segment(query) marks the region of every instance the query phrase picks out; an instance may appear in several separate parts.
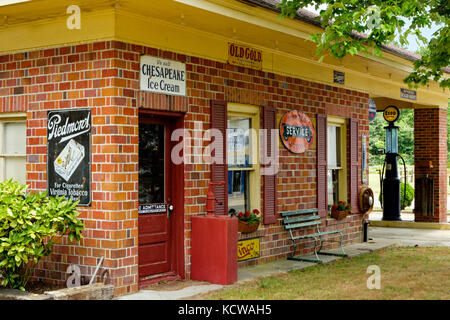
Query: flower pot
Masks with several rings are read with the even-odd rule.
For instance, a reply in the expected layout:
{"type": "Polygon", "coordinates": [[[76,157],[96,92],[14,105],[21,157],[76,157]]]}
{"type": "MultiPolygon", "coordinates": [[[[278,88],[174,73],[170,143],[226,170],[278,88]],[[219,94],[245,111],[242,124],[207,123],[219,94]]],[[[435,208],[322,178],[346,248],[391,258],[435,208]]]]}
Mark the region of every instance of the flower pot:
{"type": "Polygon", "coordinates": [[[345,219],[348,214],[348,212],[344,210],[332,210],[331,215],[331,217],[337,220],[345,219]]]}
{"type": "Polygon", "coordinates": [[[260,223],[259,222],[251,223],[243,222],[245,221],[238,220],[238,231],[242,233],[250,233],[256,231],[258,228],[260,223]]]}

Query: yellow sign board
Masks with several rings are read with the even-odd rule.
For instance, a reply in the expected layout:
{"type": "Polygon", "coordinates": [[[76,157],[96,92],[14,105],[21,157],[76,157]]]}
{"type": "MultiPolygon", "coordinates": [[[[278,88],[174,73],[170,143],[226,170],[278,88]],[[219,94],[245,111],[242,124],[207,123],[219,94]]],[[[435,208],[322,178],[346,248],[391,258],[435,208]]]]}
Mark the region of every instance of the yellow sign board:
{"type": "Polygon", "coordinates": [[[260,70],[262,69],[262,51],[257,49],[238,44],[232,43],[228,43],[228,62],[233,65],[255,69],[260,70]]]}
{"type": "Polygon", "coordinates": [[[384,119],[389,122],[395,122],[398,118],[400,113],[398,108],[394,106],[389,106],[385,108],[383,114],[384,119]]]}
{"type": "Polygon", "coordinates": [[[238,241],[238,245],[237,249],[238,253],[238,261],[242,261],[254,258],[258,258],[260,255],[260,239],[258,238],[253,238],[251,239],[247,239],[238,241]]]}

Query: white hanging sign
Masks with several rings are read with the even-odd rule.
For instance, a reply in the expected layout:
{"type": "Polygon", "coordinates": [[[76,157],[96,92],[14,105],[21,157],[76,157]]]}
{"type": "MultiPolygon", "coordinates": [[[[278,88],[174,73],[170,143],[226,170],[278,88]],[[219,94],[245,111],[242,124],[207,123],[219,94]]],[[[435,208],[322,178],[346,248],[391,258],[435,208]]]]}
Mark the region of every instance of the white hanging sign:
{"type": "Polygon", "coordinates": [[[170,95],[175,95],[186,96],[186,64],[176,61],[163,59],[151,56],[141,56],[140,63],[140,90],[170,95]]]}

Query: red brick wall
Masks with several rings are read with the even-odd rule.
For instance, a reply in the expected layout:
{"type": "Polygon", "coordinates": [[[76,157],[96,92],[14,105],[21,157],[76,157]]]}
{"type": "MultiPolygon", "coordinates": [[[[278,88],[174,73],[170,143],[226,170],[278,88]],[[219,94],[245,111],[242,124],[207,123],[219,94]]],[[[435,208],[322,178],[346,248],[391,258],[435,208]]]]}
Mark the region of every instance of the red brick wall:
{"type": "MultiPolygon", "coordinates": [[[[368,94],[270,73],[237,67],[223,63],[115,41],[108,41],[0,56],[0,112],[27,111],[27,181],[32,190],[46,190],[46,112],[51,109],[89,107],[92,111],[92,207],[79,209],[86,226],[85,236],[79,245],[68,243],[64,237],[56,248],[54,255],[42,263],[37,273],[39,277],[64,281],[66,268],[71,263],[82,265],[82,274],[91,275],[100,256],[105,256],[104,266],[109,268],[116,295],[137,291],[137,216],[138,152],[138,108],[156,108],[161,110],[186,111],[185,128],[193,130],[196,122],[201,122],[205,130],[209,128],[210,99],[258,105],[276,107],[279,115],[293,109],[303,111],[312,119],[319,113],[359,119],[359,133],[368,135],[368,94]],[[139,92],[139,58],[142,53],[186,63],[187,77],[187,98],[178,98],[139,92]]],[[[280,171],[278,175],[278,211],[316,207],[316,150],[310,150],[301,155],[295,155],[282,148],[280,152],[280,171]]],[[[190,276],[190,250],[191,214],[205,213],[205,201],[210,173],[209,164],[185,164],[185,253],[186,275],[190,276]]],[[[282,227],[278,224],[265,227],[256,232],[261,236],[261,259],[240,263],[241,266],[285,257],[292,247],[282,227]]],[[[361,234],[361,215],[355,215],[343,221],[326,220],[323,226],[328,230],[344,228],[344,243],[359,241],[361,234]]],[[[299,246],[302,252],[310,251],[311,241],[299,246]]]]}
{"type": "Polygon", "coordinates": [[[137,112],[135,98],[131,99],[135,82],[130,80],[138,75],[127,71],[137,68],[120,56],[116,47],[121,44],[113,42],[101,42],[0,56],[0,108],[2,112],[27,111],[27,182],[33,190],[46,190],[46,119],[47,109],[90,107],[92,112],[92,207],[79,208],[86,227],[83,238],[79,245],[67,243],[67,237],[59,240],[62,245],[55,246],[53,255],[41,263],[35,275],[41,278],[63,281],[67,278],[66,269],[70,263],[80,264],[82,275],[92,275],[101,256],[105,257],[103,266],[109,269],[111,278],[116,286],[116,295],[137,290],[137,166],[138,159],[137,112]]]}
{"type": "Polygon", "coordinates": [[[442,222],[447,222],[447,149],[447,132],[448,128],[447,119],[447,110],[443,108],[428,108],[424,109],[414,109],[414,133],[415,145],[414,149],[415,161],[415,180],[428,174],[434,181],[434,216],[415,215],[415,221],[442,222]],[[431,170],[426,166],[431,162],[432,166],[431,170]]]}

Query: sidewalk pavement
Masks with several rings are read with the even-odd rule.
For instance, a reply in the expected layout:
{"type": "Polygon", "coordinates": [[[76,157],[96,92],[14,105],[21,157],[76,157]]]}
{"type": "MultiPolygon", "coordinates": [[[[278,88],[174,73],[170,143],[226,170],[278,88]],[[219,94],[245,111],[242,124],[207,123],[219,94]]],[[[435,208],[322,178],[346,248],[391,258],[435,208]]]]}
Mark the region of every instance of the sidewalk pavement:
{"type": "Polygon", "coordinates": [[[405,228],[430,229],[446,230],[450,230],[450,213],[447,217],[447,223],[420,222],[414,222],[415,217],[413,213],[401,211],[401,221],[382,221],[383,211],[376,210],[378,211],[372,211],[369,215],[370,225],[376,227],[382,227],[405,228]]]}
{"type": "Polygon", "coordinates": [[[422,229],[380,227],[369,227],[368,236],[376,240],[382,239],[386,241],[393,241],[398,246],[443,246],[450,247],[450,229],[422,229]]]}
{"type": "MultiPolygon", "coordinates": [[[[143,289],[136,293],[122,296],[114,299],[123,300],[173,300],[188,299],[196,295],[244,283],[244,282],[255,278],[285,273],[291,270],[306,268],[315,265],[315,263],[287,260],[288,259],[279,259],[279,260],[254,266],[239,268],[238,273],[238,281],[231,285],[220,285],[203,282],[187,280],[190,285],[179,290],[170,289],[170,284],[166,288],[159,286],[157,290],[143,289]]],[[[366,253],[392,246],[395,244],[395,241],[388,239],[372,240],[366,243],[361,243],[344,246],[345,252],[351,257],[357,256],[366,253]]],[[[343,258],[335,256],[327,256],[323,255],[319,257],[326,263],[343,258]]],[[[330,252],[334,251],[339,254],[341,249],[331,249],[330,252]]]]}
{"type": "MultiPolygon", "coordinates": [[[[196,281],[188,280],[180,281],[181,284],[185,283],[189,285],[179,290],[173,290],[174,286],[169,284],[164,289],[164,285],[157,287],[157,290],[148,289],[144,289],[136,293],[115,298],[119,300],[171,300],[194,299],[196,295],[203,294],[211,291],[242,284],[255,278],[286,273],[291,270],[306,268],[316,264],[313,263],[280,259],[279,260],[254,266],[239,268],[238,273],[238,281],[231,285],[219,285],[196,281]]],[[[351,257],[357,256],[377,250],[397,245],[400,246],[450,246],[450,230],[417,229],[369,227],[369,242],[355,244],[344,246],[345,252],[351,257]]],[[[343,258],[334,256],[326,256],[322,255],[321,258],[326,263],[343,258]]],[[[328,250],[331,251],[340,252],[340,249],[328,250]]]]}

